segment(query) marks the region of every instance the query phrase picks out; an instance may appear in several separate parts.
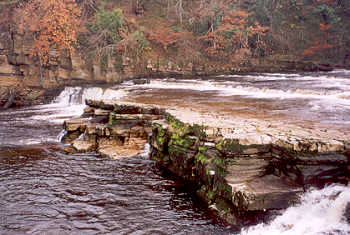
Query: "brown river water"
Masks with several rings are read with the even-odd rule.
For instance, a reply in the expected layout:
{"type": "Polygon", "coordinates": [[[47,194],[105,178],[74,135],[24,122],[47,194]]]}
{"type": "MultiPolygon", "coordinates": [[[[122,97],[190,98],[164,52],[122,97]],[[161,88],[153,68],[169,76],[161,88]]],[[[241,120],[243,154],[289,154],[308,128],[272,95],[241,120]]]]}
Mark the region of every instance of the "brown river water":
{"type": "MultiPolygon", "coordinates": [[[[94,153],[71,155],[65,153],[59,141],[62,131],[63,120],[81,115],[84,107],[83,102],[85,98],[107,99],[137,102],[164,106],[170,109],[180,109],[192,111],[197,115],[209,115],[210,120],[216,122],[222,117],[230,117],[220,123],[224,125],[235,122],[254,120],[260,121],[265,125],[303,125],[307,128],[323,128],[330,132],[335,131],[346,138],[350,131],[350,71],[340,70],[329,73],[307,74],[260,74],[228,76],[187,80],[166,79],[152,80],[149,84],[135,85],[129,82],[113,87],[106,88],[96,87],[67,87],[55,100],[52,104],[0,111],[0,234],[236,234],[238,229],[228,226],[214,216],[181,182],[161,173],[149,158],[147,145],[143,154],[133,158],[125,158],[117,161],[98,156],[94,153]]],[[[244,228],[240,234],[350,234],[349,215],[350,190],[349,186],[331,185],[321,190],[312,190],[301,198],[300,204],[290,208],[270,222],[244,228]],[[330,200],[330,195],[340,195],[337,200],[330,200]]]]}

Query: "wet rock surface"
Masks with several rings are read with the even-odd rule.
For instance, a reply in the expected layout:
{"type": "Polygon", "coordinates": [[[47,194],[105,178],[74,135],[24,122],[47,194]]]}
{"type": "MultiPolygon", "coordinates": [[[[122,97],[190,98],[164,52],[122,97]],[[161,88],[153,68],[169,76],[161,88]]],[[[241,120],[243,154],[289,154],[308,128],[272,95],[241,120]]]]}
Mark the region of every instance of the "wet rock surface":
{"type": "Polygon", "coordinates": [[[134,106],[126,106],[110,105],[100,102],[97,104],[90,100],[86,102],[92,104],[84,110],[83,118],[76,118],[65,121],[63,126],[66,133],[62,140],[65,143],[69,143],[74,150],[78,152],[91,152],[95,151],[102,155],[117,159],[123,157],[130,157],[135,156],[143,151],[148,137],[151,133],[151,121],[163,118],[163,110],[154,108],[150,109],[142,108],[134,106]]]}
{"type": "MultiPolygon", "coordinates": [[[[260,213],[264,214],[271,210],[286,208],[297,201],[300,195],[310,186],[322,186],[326,184],[336,182],[345,184],[349,182],[350,169],[349,164],[350,154],[346,140],[334,143],[332,138],[324,138],[322,142],[316,139],[306,137],[302,138],[289,138],[289,142],[268,132],[269,141],[263,141],[259,136],[247,140],[243,134],[236,136],[225,135],[223,130],[220,126],[216,127],[196,124],[193,120],[190,124],[186,122],[191,115],[180,111],[168,110],[154,106],[123,102],[106,102],[87,100],[88,107],[85,111],[84,118],[66,121],[64,126],[67,133],[63,141],[71,144],[76,151],[96,151],[103,155],[109,156],[114,159],[135,155],[141,152],[147,141],[151,147],[151,158],[155,160],[157,166],[176,175],[192,186],[197,195],[223,218],[231,224],[244,224],[246,219],[260,213]]],[[[242,133],[241,125],[229,127],[242,133]]]]}

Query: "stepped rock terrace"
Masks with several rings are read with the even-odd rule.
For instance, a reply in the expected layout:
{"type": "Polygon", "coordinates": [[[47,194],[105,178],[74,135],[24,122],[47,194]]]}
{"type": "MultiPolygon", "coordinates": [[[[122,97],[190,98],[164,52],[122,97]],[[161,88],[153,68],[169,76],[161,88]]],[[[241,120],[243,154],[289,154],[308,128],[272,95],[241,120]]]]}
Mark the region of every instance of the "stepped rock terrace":
{"type": "Polygon", "coordinates": [[[224,219],[233,224],[244,224],[247,218],[251,218],[270,210],[283,209],[296,202],[301,194],[310,186],[322,186],[328,183],[338,182],[346,184],[349,180],[350,170],[349,164],[350,158],[349,139],[347,134],[336,131],[320,131],[290,125],[282,126],[268,125],[265,129],[250,120],[240,121],[231,116],[227,117],[198,111],[179,107],[169,109],[166,105],[159,104],[155,106],[139,102],[136,97],[133,103],[128,97],[123,101],[86,100],[87,107],[81,119],[67,120],[64,125],[66,134],[62,141],[72,144],[66,151],[95,151],[113,158],[128,157],[136,155],[142,151],[144,145],[148,142],[151,147],[151,158],[155,160],[157,166],[176,175],[193,186],[193,191],[224,219]]]}

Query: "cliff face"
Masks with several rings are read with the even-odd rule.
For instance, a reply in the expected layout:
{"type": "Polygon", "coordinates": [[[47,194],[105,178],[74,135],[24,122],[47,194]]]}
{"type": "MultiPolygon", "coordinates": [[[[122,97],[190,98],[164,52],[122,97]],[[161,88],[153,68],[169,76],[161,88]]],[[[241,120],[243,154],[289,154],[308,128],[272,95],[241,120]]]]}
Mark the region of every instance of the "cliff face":
{"type": "Polygon", "coordinates": [[[0,75],[8,80],[14,80],[13,84],[36,87],[34,86],[41,86],[45,88],[49,88],[55,86],[66,83],[69,79],[80,79],[87,80],[93,78],[97,80],[107,80],[107,73],[103,74],[97,69],[92,69],[96,67],[92,61],[83,59],[81,55],[77,52],[66,53],[65,56],[59,55],[58,51],[52,50],[50,52],[48,64],[41,67],[37,57],[30,57],[30,49],[31,51],[33,41],[31,35],[23,35],[7,32],[2,38],[0,42],[0,64],[0,75]],[[40,69],[42,69],[42,85],[40,85],[40,69]]]}
{"type": "MultiPolygon", "coordinates": [[[[12,93],[16,94],[15,96],[14,105],[18,105],[29,104],[35,101],[40,102],[44,101],[36,99],[40,96],[43,95],[45,91],[62,85],[68,85],[77,83],[96,82],[118,82],[123,75],[117,73],[112,65],[108,65],[107,70],[101,72],[99,62],[91,59],[86,59],[82,54],[77,51],[73,51],[62,55],[54,50],[50,50],[49,60],[48,64],[40,66],[38,58],[29,56],[33,41],[31,35],[22,35],[8,32],[4,32],[1,36],[0,45],[0,107],[4,105],[9,99],[12,93]]],[[[124,73],[123,76],[134,76],[133,73],[124,73]]],[[[125,67],[129,66],[126,63],[125,67]]]]}

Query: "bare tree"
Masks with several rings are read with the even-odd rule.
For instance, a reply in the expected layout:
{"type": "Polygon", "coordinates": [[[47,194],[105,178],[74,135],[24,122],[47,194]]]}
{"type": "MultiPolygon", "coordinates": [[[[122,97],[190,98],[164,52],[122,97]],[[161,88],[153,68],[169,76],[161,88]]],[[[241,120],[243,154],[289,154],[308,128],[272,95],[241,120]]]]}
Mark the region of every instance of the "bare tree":
{"type": "Polygon", "coordinates": [[[177,0],[175,7],[176,11],[176,14],[178,15],[181,25],[183,22],[183,16],[185,13],[185,11],[183,7],[183,0],[177,0]]]}

